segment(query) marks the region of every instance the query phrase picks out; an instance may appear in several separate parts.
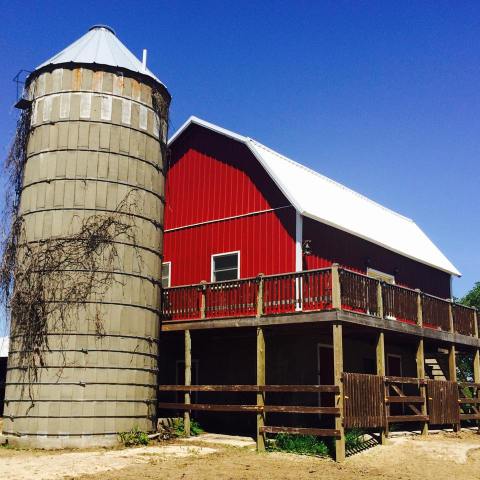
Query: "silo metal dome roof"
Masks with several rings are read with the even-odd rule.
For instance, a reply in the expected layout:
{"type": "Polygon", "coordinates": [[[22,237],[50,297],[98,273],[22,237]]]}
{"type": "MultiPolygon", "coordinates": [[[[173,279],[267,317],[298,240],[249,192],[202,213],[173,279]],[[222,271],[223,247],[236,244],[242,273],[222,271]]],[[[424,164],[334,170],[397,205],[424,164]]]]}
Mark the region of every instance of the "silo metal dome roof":
{"type": "Polygon", "coordinates": [[[148,69],[143,67],[142,62],[120,41],[111,27],[104,25],[95,25],[90,28],[88,32],[63,50],[52,57],[45,62],[36,67],[35,71],[52,65],[73,63],[80,64],[92,64],[101,65],[123,69],[149,77],[164,86],[162,82],[148,69]]]}

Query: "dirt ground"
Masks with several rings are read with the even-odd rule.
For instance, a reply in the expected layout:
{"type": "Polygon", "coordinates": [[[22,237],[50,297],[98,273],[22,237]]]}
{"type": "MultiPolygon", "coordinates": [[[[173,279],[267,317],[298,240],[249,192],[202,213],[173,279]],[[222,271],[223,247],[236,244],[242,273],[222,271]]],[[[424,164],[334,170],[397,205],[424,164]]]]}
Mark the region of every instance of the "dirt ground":
{"type": "Polygon", "coordinates": [[[314,479],[337,480],[384,479],[407,480],[413,479],[432,480],[469,480],[480,479],[480,436],[470,431],[459,434],[446,433],[431,435],[425,440],[418,437],[402,437],[391,439],[388,446],[377,446],[350,457],[340,465],[330,460],[282,453],[257,454],[251,445],[241,447],[195,441],[180,441],[148,447],[114,450],[74,451],[59,453],[32,451],[19,451],[7,448],[0,448],[0,480],[37,480],[64,479],[87,480],[124,480],[193,479],[197,480],[226,479],[314,479]]]}

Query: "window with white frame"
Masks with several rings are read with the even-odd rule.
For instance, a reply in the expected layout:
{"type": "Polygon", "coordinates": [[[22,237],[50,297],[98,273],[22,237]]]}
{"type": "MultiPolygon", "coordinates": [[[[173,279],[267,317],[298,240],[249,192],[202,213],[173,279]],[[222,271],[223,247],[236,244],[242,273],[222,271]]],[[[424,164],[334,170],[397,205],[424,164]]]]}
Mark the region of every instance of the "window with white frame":
{"type": "Polygon", "coordinates": [[[161,280],[162,288],[167,288],[171,286],[171,262],[163,262],[162,265],[161,276],[161,280]]]}
{"type": "Polygon", "coordinates": [[[212,255],[212,263],[211,267],[212,271],[211,280],[216,281],[235,280],[240,277],[240,270],[239,266],[240,262],[240,252],[231,252],[212,255]]]}
{"type": "Polygon", "coordinates": [[[368,276],[384,282],[387,283],[391,284],[395,284],[395,277],[392,275],[372,268],[368,268],[367,270],[367,274],[368,276]]]}

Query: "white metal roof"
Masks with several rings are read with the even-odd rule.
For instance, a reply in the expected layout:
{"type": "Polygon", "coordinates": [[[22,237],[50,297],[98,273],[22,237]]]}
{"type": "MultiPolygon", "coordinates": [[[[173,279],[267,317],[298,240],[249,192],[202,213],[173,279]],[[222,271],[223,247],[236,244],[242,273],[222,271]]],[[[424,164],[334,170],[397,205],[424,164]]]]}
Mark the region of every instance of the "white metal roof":
{"type": "Polygon", "coordinates": [[[303,215],[334,227],[381,246],[389,250],[456,276],[462,275],[456,268],[413,221],[322,175],[278,153],[250,138],[242,136],[192,116],[188,119],[170,139],[169,144],[173,143],[190,124],[196,124],[245,144],[251,151],[297,211],[303,215]]]}
{"type": "Polygon", "coordinates": [[[52,57],[48,60],[37,67],[36,70],[54,64],[74,63],[83,64],[95,64],[121,68],[148,76],[163,85],[157,77],[148,69],[143,67],[142,63],[117,37],[114,31],[110,27],[103,25],[95,25],[90,28],[88,32],[63,50],[52,57]]]}
{"type": "Polygon", "coordinates": [[[9,337],[0,337],[0,357],[6,357],[8,356],[9,346],[9,337]]]}

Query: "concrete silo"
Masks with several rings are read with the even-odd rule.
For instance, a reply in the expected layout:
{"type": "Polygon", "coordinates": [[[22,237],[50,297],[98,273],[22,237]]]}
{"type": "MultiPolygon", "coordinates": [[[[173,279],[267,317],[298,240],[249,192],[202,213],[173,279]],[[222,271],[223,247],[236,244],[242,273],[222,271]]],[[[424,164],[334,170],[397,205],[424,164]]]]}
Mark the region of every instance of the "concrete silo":
{"type": "Polygon", "coordinates": [[[120,41],[110,27],[94,26],[84,36],[37,68],[27,79],[26,96],[32,110],[19,214],[24,218],[26,242],[36,242],[69,234],[88,217],[106,212],[127,216],[135,225],[135,242],[119,239],[117,249],[120,254],[114,265],[114,281],[102,295],[96,295],[75,311],[67,332],[48,331],[48,344],[38,376],[27,396],[19,360],[21,343],[13,335],[8,366],[3,431],[12,444],[39,447],[71,447],[109,444],[117,440],[116,434],[137,426],[142,430],[153,430],[156,413],[157,368],[164,189],[163,161],[170,96],[164,85],[146,67],[146,57],[142,63],[120,41]],[[118,206],[133,191],[136,201],[130,205],[128,213],[115,213],[118,206]],[[100,335],[92,317],[101,313],[102,331],[100,335]]]}

